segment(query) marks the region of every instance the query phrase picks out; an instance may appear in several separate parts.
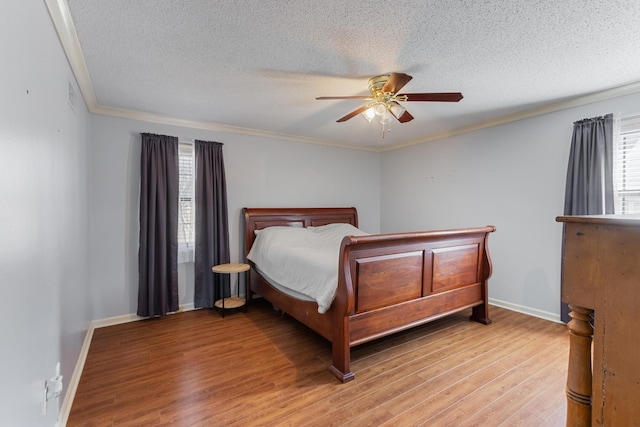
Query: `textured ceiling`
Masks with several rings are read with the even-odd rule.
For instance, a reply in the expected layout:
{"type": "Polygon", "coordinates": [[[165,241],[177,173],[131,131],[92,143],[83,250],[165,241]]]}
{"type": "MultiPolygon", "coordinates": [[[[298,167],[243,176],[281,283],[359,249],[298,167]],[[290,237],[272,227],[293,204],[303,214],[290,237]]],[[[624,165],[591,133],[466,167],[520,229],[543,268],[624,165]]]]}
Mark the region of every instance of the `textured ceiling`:
{"type": "MultiPolygon", "coordinates": [[[[90,83],[80,87],[93,112],[126,115],[126,110],[196,123],[204,127],[251,134],[274,134],[278,137],[372,149],[386,149],[415,143],[451,133],[540,112],[550,103],[560,106],[574,98],[623,86],[627,92],[640,90],[640,1],[520,0],[451,0],[385,1],[251,0],[221,1],[199,0],[66,0],[73,22],[53,19],[59,31],[76,31],[81,51],[63,40],[67,54],[83,57],[90,83]],[[403,104],[416,119],[404,125],[394,121],[388,134],[381,138],[381,125],[356,117],[342,124],[335,121],[363,104],[358,100],[318,101],[317,96],[367,95],[368,77],[391,72],[404,72],[414,77],[401,92],[462,92],[465,98],[458,103],[407,102],[403,104]]],[[[85,69],[71,64],[80,81],[85,69]]],[[[56,2],[66,8],[64,0],[46,0],[50,7],[56,2]]]]}

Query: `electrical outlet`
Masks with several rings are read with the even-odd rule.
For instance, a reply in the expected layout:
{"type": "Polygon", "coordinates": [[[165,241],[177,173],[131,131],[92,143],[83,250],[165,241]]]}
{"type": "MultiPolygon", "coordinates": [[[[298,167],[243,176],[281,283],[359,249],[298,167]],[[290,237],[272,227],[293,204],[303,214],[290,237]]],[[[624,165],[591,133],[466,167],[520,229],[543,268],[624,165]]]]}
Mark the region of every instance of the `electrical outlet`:
{"type": "Polygon", "coordinates": [[[61,394],[63,387],[63,383],[62,381],[63,377],[60,373],[60,362],[58,362],[55,371],[55,375],[47,380],[45,380],[43,394],[43,415],[46,415],[47,407],[47,402],[50,400],[57,399],[61,394]]]}

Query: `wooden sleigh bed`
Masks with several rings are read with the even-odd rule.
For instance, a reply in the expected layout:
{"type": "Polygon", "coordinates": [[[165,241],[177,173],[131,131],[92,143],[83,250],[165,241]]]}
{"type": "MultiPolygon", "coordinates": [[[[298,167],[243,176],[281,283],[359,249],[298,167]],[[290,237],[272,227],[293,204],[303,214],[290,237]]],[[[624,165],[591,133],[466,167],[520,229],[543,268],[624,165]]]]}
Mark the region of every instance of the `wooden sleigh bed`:
{"type": "MultiPolygon", "coordinates": [[[[326,313],[319,315],[317,303],[294,298],[280,291],[260,275],[251,261],[248,281],[247,298],[249,303],[253,294],[257,294],[332,342],[332,364],[328,369],[343,383],[355,378],[350,366],[350,351],[351,347],[467,309],[472,308],[471,320],[489,325],[487,281],[492,269],[487,242],[489,232],[496,231],[494,226],[476,228],[358,236],[347,236],[342,241],[338,263],[338,284],[335,299],[326,313]]],[[[356,208],[244,208],[245,230],[244,252],[246,257],[255,239],[255,231],[274,226],[315,227],[333,223],[346,223],[359,226],[356,208]]]]}

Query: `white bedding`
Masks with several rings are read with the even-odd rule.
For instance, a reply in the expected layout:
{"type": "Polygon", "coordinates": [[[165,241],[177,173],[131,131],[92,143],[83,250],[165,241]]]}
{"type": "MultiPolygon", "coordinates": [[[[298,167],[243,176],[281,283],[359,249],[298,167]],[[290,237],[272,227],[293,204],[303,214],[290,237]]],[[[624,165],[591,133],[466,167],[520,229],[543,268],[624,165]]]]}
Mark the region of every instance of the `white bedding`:
{"type": "Polygon", "coordinates": [[[364,235],[368,234],[349,224],[337,223],[316,227],[301,228],[291,227],[271,227],[256,231],[256,238],[247,256],[266,277],[275,282],[280,286],[297,292],[317,302],[319,314],[325,313],[329,308],[335,296],[338,277],[338,260],[341,241],[347,235],[364,235]]]}

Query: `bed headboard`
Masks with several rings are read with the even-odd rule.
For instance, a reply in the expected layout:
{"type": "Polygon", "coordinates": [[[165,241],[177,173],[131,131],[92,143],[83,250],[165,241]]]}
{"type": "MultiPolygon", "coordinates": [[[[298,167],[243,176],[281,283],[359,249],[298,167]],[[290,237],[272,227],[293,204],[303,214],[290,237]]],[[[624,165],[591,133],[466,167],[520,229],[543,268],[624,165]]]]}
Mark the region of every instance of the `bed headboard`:
{"type": "Polygon", "coordinates": [[[357,211],[355,207],[347,208],[243,208],[245,229],[244,250],[245,257],[249,251],[255,238],[254,231],[273,226],[291,226],[298,227],[319,226],[334,223],[348,223],[358,227],[357,211]]]}

